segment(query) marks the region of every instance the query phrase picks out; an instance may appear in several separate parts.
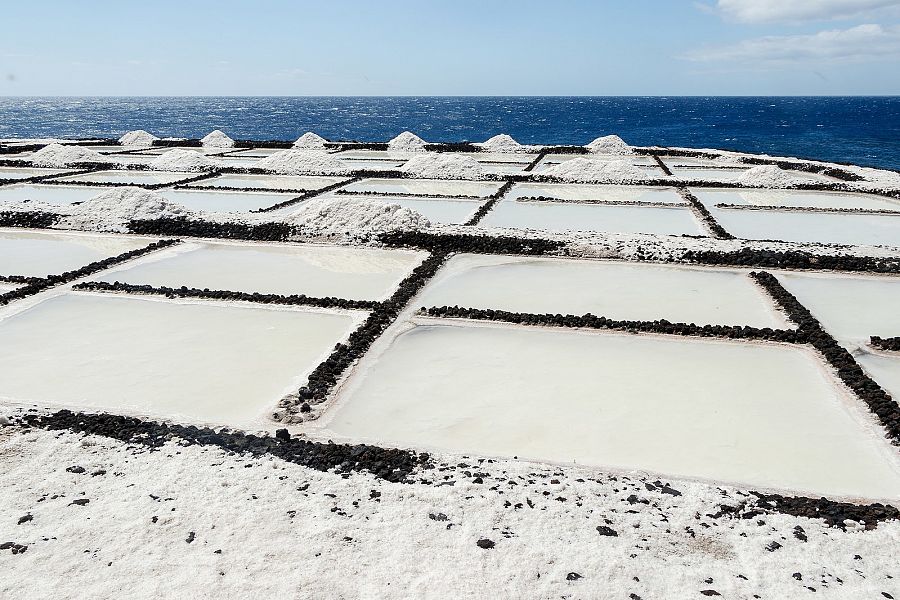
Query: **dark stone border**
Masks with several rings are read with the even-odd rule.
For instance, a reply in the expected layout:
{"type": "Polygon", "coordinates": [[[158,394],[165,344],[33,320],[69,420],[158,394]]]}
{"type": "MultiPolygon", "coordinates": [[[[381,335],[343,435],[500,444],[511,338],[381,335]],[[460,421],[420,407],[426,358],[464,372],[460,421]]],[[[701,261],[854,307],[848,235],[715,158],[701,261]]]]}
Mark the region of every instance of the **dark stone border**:
{"type": "Polygon", "coordinates": [[[864,522],[866,531],[876,529],[880,522],[900,519],[900,510],[892,506],[879,503],[867,504],[855,504],[830,500],[823,498],[812,498],[800,496],[786,496],[778,494],[765,494],[757,492],[750,492],[758,499],[756,509],[752,508],[740,516],[745,519],[755,518],[764,511],[772,511],[793,516],[824,520],[827,526],[846,530],[845,520],[864,522]]]}
{"type": "Polygon", "coordinates": [[[501,310],[464,308],[443,306],[423,308],[418,313],[430,317],[502,322],[520,325],[609,330],[633,333],[649,333],[667,335],[725,339],[758,340],[795,344],[805,342],[804,338],[796,330],[723,325],[705,325],[701,326],[691,323],[674,323],[664,319],[649,321],[616,320],[588,313],[583,315],[543,314],[513,312],[501,310]]]}
{"type": "Polygon", "coordinates": [[[0,306],[41,292],[47,289],[73,281],[80,278],[85,277],[126,261],[172,245],[179,244],[180,240],[169,239],[154,242],[142,248],[126,252],[115,256],[90,263],[78,269],[37,279],[26,285],[0,295],[0,306]]]}
{"type": "Polygon", "coordinates": [[[359,177],[352,177],[344,180],[316,190],[309,190],[292,199],[286,200],[267,207],[251,211],[253,213],[262,213],[269,212],[299,203],[314,197],[336,190],[340,193],[340,188],[344,186],[354,184],[362,179],[359,177]]]}
{"type": "Polygon", "coordinates": [[[44,229],[49,228],[56,224],[62,217],[61,215],[42,211],[0,211],[0,227],[30,228],[39,229],[44,229]]]}
{"type": "Polygon", "coordinates": [[[448,195],[438,194],[416,193],[381,192],[366,190],[356,191],[358,190],[338,190],[335,195],[358,196],[398,197],[403,198],[438,199],[461,200],[484,200],[490,197],[475,196],[473,195],[448,195]]]}
{"type": "Polygon", "coordinates": [[[879,336],[870,336],[870,344],[874,347],[882,350],[894,352],[900,352],[900,337],[883,338],[879,336]]]}
{"type": "Polygon", "coordinates": [[[297,413],[311,412],[310,405],[322,403],[346,371],[368,351],[372,344],[396,319],[409,302],[430,280],[442,265],[448,256],[448,252],[434,252],[414,269],[412,273],[401,282],[392,296],[375,308],[361,326],[350,335],[346,343],[338,343],[329,357],[314,369],[308,378],[307,384],[299,389],[297,399],[284,399],[279,407],[288,413],[284,416],[275,414],[275,418],[285,418],[289,421],[297,419],[297,413]]]}
{"type": "Polygon", "coordinates": [[[548,153],[546,150],[543,150],[537,154],[537,156],[522,170],[525,172],[532,172],[540,163],[548,153]]]}
{"type": "Polygon", "coordinates": [[[316,297],[299,294],[284,295],[278,294],[267,294],[256,292],[245,292],[191,288],[183,286],[177,288],[124,283],[117,281],[113,283],[94,281],[74,285],[73,290],[97,292],[119,292],[134,295],[155,295],[170,298],[197,298],[213,300],[236,301],[272,305],[301,306],[311,306],[323,308],[336,308],[352,310],[374,310],[380,303],[376,301],[351,300],[334,297],[316,297]]]}
{"type": "Polygon", "coordinates": [[[528,196],[515,198],[515,202],[534,202],[541,203],[545,202],[569,204],[585,204],[598,205],[621,206],[647,207],[658,208],[670,208],[674,207],[685,208],[692,208],[691,204],[686,202],[682,203],[678,203],[651,201],[604,200],[600,199],[567,199],[544,196],[528,196]]]}
{"type": "Polygon", "coordinates": [[[657,164],[663,171],[665,175],[670,176],[674,176],[674,173],[670,169],[661,159],[656,153],[651,155],[657,164]]]}
{"type": "Polygon", "coordinates": [[[48,415],[24,415],[20,425],[54,431],[66,430],[87,435],[97,435],[128,443],[156,449],[173,440],[186,445],[214,446],[230,452],[259,456],[270,455],[286,461],[324,472],[332,471],[341,474],[363,471],[390,482],[407,482],[414,471],[432,467],[429,454],[405,450],[384,448],[365,444],[340,444],[315,442],[292,437],[284,430],[273,437],[255,435],[231,430],[171,424],[103,413],[98,414],[82,413],[62,410],[48,415]]]}
{"type": "Polygon", "coordinates": [[[169,217],[145,220],[133,220],[128,223],[129,232],[144,235],[167,235],[183,237],[214,238],[259,241],[285,241],[296,232],[296,227],[288,224],[275,222],[252,225],[243,223],[220,223],[183,217],[169,217]]]}
{"type": "Polygon", "coordinates": [[[687,250],[677,262],[684,262],[711,265],[786,269],[815,270],[824,270],[896,274],[900,273],[900,259],[894,258],[861,257],[846,255],[817,255],[802,251],[781,251],[743,248],[737,251],[729,252],[710,250],[687,250]]]}
{"type": "Polygon", "coordinates": [[[464,224],[466,226],[476,226],[493,208],[510,190],[516,183],[511,180],[507,180],[496,192],[490,195],[487,199],[464,224]]]}
{"type": "Polygon", "coordinates": [[[538,255],[557,253],[566,247],[566,243],[553,240],[521,238],[517,237],[464,234],[440,234],[412,231],[398,231],[381,234],[377,240],[389,247],[423,249],[431,251],[489,254],[505,254],[538,255]]]}
{"type": "MultiPolygon", "coordinates": [[[[110,188],[113,187],[134,187],[144,189],[150,191],[171,187],[176,188],[193,182],[205,180],[219,175],[219,171],[205,171],[192,176],[165,183],[151,183],[143,184],[139,183],[117,182],[70,181],[56,179],[40,181],[44,185],[71,186],[98,187],[110,188]]],[[[102,170],[125,171],[143,171],[147,172],[155,170],[143,168],[144,169],[102,169],[102,170]]],[[[73,176],[76,174],[60,174],[53,177],[68,177],[73,176]]],[[[96,170],[91,170],[81,174],[97,172],[96,170]]]]}
{"type": "Polygon", "coordinates": [[[836,372],[838,376],[869,408],[877,417],[886,430],[888,438],[895,444],[900,445],[900,407],[895,400],[872,379],[865,372],[857,363],[850,352],[845,349],[823,328],[819,322],[799,300],[784,288],[774,276],[766,272],[751,272],[751,277],[767,292],[798,327],[798,330],[815,349],[820,353],[836,372]]]}
{"type": "Polygon", "coordinates": [[[695,213],[702,221],[711,232],[715,238],[728,240],[735,239],[735,236],[726,230],[715,218],[701,201],[685,186],[681,186],[677,188],[678,193],[688,202],[695,213]]]}

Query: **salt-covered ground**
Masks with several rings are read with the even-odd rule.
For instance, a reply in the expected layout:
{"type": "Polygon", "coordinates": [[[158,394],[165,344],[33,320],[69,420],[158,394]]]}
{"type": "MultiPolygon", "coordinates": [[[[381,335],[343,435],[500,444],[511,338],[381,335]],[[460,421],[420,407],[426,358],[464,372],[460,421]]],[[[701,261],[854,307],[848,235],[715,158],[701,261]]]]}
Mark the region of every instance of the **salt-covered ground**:
{"type": "MultiPolygon", "coordinates": [[[[799,331],[744,268],[651,264],[699,251],[858,257],[867,260],[900,258],[900,174],[886,171],[771,156],[777,164],[754,164],[761,158],[712,150],[703,156],[672,156],[670,149],[634,149],[615,135],[599,137],[581,152],[523,145],[503,134],[465,152],[440,152],[412,132],[402,133],[380,151],[332,143],[310,132],[282,148],[248,148],[219,130],[181,147],[154,147],[155,135],[136,130],[116,145],[44,140],[42,149],[0,154],[0,219],[15,226],[0,233],[0,597],[245,597],[252,593],[299,597],[745,598],[899,598],[900,529],[895,508],[900,498],[898,455],[874,414],[812,346],[792,339],[799,331]],[[427,251],[378,248],[381,233],[398,231],[450,240],[475,235],[559,243],[546,257],[458,253],[406,298],[402,291],[428,264],[427,251]],[[156,239],[129,234],[134,219],[190,221],[201,235],[261,237],[240,241],[187,239],[177,246],[145,248],[156,239]],[[417,309],[444,305],[545,315],[554,327],[416,315],[417,309]],[[659,321],[747,328],[772,339],[729,339],[641,332],[659,321]],[[321,399],[297,388],[329,379],[329,366],[375,331],[321,399]],[[613,331],[559,326],[586,313],[638,325],[613,331]],[[59,417],[59,407],[139,417],[130,423],[59,417]],[[394,446],[429,452],[407,476],[399,476],[394,446]],[[179,426],[225,426],[279,437],[252,438],[179,426]],[[30,424],[29,417],[61,418],[59,432],[30,424]],[[371,442],[324,466],[313,458],[371,442]],[[170,423],[150,436],[136,433],[151,418],[170,423]],[[310,401],[283,425],[283,407],[310,401]],[[778,511],[758,494],[780,493],[778,511]],[[83,438],[70,430],[87,427],[101,433],[83,438]]],[[[896,275],[769,269],[852,355],[872,383],[900,396],[900,357],[870,344],[868,336],[895,337],[896,275]]]]}

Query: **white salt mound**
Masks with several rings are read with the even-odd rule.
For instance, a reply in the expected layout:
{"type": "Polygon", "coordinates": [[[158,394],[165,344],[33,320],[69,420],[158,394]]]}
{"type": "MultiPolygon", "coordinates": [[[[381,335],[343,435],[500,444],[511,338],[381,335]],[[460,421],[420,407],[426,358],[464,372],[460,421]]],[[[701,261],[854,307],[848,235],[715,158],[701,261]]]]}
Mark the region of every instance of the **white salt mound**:
{"type": "Polygon", "coordinates": [[[617,135],[608,135],[597,138],[585,146],[593,153],[617,155],[634,155],[634,150],[617,135]]]}
{"type": "Polygon", "coordinates": [[[234,146],[234,140],[220,130],[214,130],[201,139],[201,143],[203,147],[216,148],[230,148],[234,146]]]}
{"type": "Polygon", "coordinates": [[[426,143],[423,139],[408,131],[405,131],[392,139],[388,143],[388,149],[393,151],[412,152],[426,152],[426,143]]]}
{"type": "Polygon", "coordinates": [[[336,175],[345,174],[350,170],[345,163],[331,155],[322,151],[303,149],[290,149],[275,153],[258,161],[255,166],[280,174],[299,175],[307,174],[314,175],[336,175]]]}
{"type": "Polygon", "coordinates": [[[61,221],[68,228],[94,231],[127,232],[129,221],[137,219],[152,219],[166,217],[189,216],[193,214],[189,209],[169,201],[159,194],[139,188],[131,187],[120,187],[99,194],[87,201],[75,206],[71,213],[61,221]]]}
{"type": "Polygon", "coordinates": [[[642,170],[626,160],[618,160],[606,161],[582,158],[575,158],[553,166],[541,172],[541,175],[551,176],[565,181],[589,183],[629,183],[645,181],[648,177],[642,170]]]}
{"type": "Polygon", "coordinates": [[[152,142],[160,138],[144,130],[135,130],[128,132],[119,138],[119,143],[124,146],[139,147],[150,147],[154,144],[152,142]]]}
{"type": "Polygon", "coordinates": [[[436,179],[481,179],[485,178],[486,173],[481,164],[472,158],[464,156],[455,156],[449,153],[430,153],[414,157],[402,165],[399,170],[421,178],[436,179]]]}
{"type": "Polygon", "coordinates": [[[299,226],[307,233],[324,236],[382,232],[396,230],[410,230],[428,228],[432,224],[418,212],[392,204],[364,198],[355,198],[317,197],[302,203],[300,209],[287,217],[286,222],[299,226]]]}
{"type": "Polygon", "coordinates": [[[207,171],[214,169],[218,166],[217,162],[205,155],[197,151],[182,149],[174,149],[166,152],[151,161],[149,165],[153,170],[164,171],[190,172],[207,171]]]}
{"type": "Polygon", "coordinates": [[[527,147],[519,143],[510,136],[506,134],[498,134],[488,139],[480,145],[483,150],[488,152],[503,153],[518,153],[527,151],[527,147]]]}
{"type": "Polygon", "coordinates": [[[31,161],[33,165],[41,167],[64,167],[75,164],[96,162],[101,163],[111,163],[115,162],[108,157],[88,148],[75,145],[64,145],[56,143],[52,143],[32,154],[31,161]]]}
{"type": "Polygon", "coordinates": [[[323,149],[325,145],[326,140],[322,137],[312,132],[307,132],[297,139],[293,144],[293,148],[302,149],[323,149]]]}
{"type": "Polygon", "coordinates": [[[749,169],[738,177],[737,182],[742,185],[753,187],[782,188],[793,187],[801,181],[789,171],[781,168],[775,165],[760,165],[749,169]]]}

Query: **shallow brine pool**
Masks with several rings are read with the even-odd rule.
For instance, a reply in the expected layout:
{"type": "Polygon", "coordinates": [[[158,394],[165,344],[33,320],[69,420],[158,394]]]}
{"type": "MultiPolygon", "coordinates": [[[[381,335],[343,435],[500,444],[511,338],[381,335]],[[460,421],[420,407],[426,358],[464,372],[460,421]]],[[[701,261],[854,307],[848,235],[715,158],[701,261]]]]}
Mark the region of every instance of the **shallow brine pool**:
{"type": "Polygon", "coordinates": [[[0,229],[0,275],[44,276],[74,270],[96,261],[143,247],[150,243],[151,239],[123,236],[39,232],[5,229],[0,229]]]}
{"type": "Polygon", "coordinates": [[[535,197],[544,197],[572,201],[627,202],[647,202],[673,204],[682,204],[686,202],[674,188],[593,184],[554,184],[518,183],[510,190],[506,198],[511,200],[520,198],[535,197]]]}
{"type": "MultiPolygon", "coordinates": [[[[696,168],[670,168],[674,176],[684,180],[707,181],[719,181],[730,182],[737,181],[742,175],[748,171],[750,167],[696,168]]],[[[792,177],[810,182],[816,182],[835,181],[827,176],[814,173],[803,172],[803,171],[792,170],[789,172],[792,177]]]]}
{"type": "Polygon", "coordinates": [[[24,179],[41,176],[55,175],[65,173],[71,169],[32,168],[14,167],[0,167],[0,180],[13,180],[24,179]]]}
{"type": "Polygon", "coordinates": [[[139,261],[105,273],[96,279],[109,282],[118,281],[134,284],[265,293],[288,295],[299,294],[321,297],[334,297],[357,300],[381,300],[391,295],[397,284],[419,264],[426,254],[421,252],[329,246],[193,242],[180,245],[149,256],[139,261]]]}
{"type": "Polygon", "coordinates": [[[635,207],[611,205],[544,202],[522,202],[505,199],[496,205],[481,222],[481,226],[545,230],[557,232],[580,231],[592,231],[670,235],[707,235],[688,208],[635,207]]]}
{"type": "Polygon", "coordinates": [[[366,179],[349,185],[345,189],[349,191],[357,191],[404,194],[426,194],[446,196],[469,196],[486,197],[498,191],[502,183],[454,180],[402,179],[366,179]]]}
{"type": "Polygon", "coordinates": [[[716,220],[729,232],[739,238],[747,239],[829,243],[834,244],[900,246],[900,217],[892,215],[877,215],[830,213],[812,213],[781,211],[721,209],[706,205],[716,220]]]}
{"type": "Polygon", "coordinates": [[[171,201],[193,210],[208,212],[247,212],[264,208],[295,198],[297,194],[287,193],[215,191],[211,190],[164,189],[155,191],[171,201]]]}
{"type": "Polygon", "coordinates": [[[831,273],[791,273],[777,273],[778,280],[819,320],[824,328],[843,344],[851,348],[868,344],[870,336],[891,337],[900,336],[900,277],[839,275],[831,273]]]}
{"type": "Polygon", "coordinates": [[[839,208],[875,210],[891,210],[900,212],[900,200],[894,200],[878,196],[856,193],[794,190],[744,190],[724,189],[718,190],[696,189],[692,191],[697,198],[710,208],[718,204],[732,204],[744,206],[780,206],[804,208],[824,208],[828,209],[839,208]]]}
{"type": "Polygon", "coordinates": [[[887,498],[900,498],[900,470],[896,455],[855,399],[845,396],[809,351],[787,346],[507,327],[438,325],[427,321],[400,335],[367,371],[356,374],[327,428],[335,433],[389,444],[641,470],[811,492],[887,498]]]}
{"type": "Polygon", "coordinates": [[[27,200],[47,203],[61,206],[78,202],[84,202],[103,192],[113,189],[107,187],[28,184],[14,184],[0,187],[0,202],[14,202],[27,200]]]}
{"type": "Polygon", "coordinates": [[[239,174],[229,174],[199,181],[187,186],[213,186],[225,188],[263,188],[275,190],[317,190],[347,180],[341,177],[295,176],[273,175],[239,174]]]}
{"type": "Polygon", "coordinates": [[[587,313],[619,320],[658,320],[702,324],[747,325],[758,327],[789,328],[788,323],[745,272],[737,270],[682,267],[618,262],[545,258],[525,258],[479,255],[459,255],[451,258],[416,302],[417,306],[455,306],[520,312],[582,315],[587,313]]]}
{"type": "Polygon", "coordinates": [[[61,181],[73,181],[97,183],[119,183],[140,185],[155,184],[169,184],[197,176],[197,173],[177,172],[149,171],[108,170],[58,178],[61,181]]]}
{"type": "Polygon", "coordinates": [[[194,420],[215,424],[249,426],[274,408],[279,398],[303,384],[305,377],[339,340],[345,339],[363,314],[341,314],[299,309],[278,309],[208,303],[188,303],[154,299],[72,293],[54,297],[0,321],[0,396],[15,401],[132,413],[179,420],[194,420]]]}

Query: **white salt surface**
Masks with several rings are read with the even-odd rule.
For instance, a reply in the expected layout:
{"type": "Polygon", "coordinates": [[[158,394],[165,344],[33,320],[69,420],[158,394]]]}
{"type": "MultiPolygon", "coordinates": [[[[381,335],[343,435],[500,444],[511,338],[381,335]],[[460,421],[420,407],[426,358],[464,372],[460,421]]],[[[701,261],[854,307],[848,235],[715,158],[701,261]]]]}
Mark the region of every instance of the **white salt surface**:
{"type": "Polygon", "coordinates": [[[149,163],[151,168],[162,171],[176,171],[189,172],[208,171],[213,169],[219,164],[213,159],[208,157],[204,154],[195,150],[185,149],[174,149],[166,152],[154,159],[149,163]]]}
{"type": "Polygon", "coordinates": [[[338,159],[344,170],[396,170],[404,164],[406,158],[396,159],[381,160],[361,159],[355,159],[343,157],[340,153],[333,155],[338,159]]]}
{"type": "Polygon", "coordinates": [[[273,154],[258,161],[255,166],[280,174],[295,175],[328,175],[343,174],[348,171],[348,167],[333,155],[322,151],[307,149],[290,149],[273,154]]]}
{"type": "Polygon", "coordinates": [[[785,346],[507,327],[438,325],[426,323],[399,335],[368,371],[359,374],[326,428],[339,434],[388,443],[487,455],[509,456],[650,471],[807,492],[890,498],[900,497],[900,467],[893,451],[874,428],[856,400],[847,397],[806,350],[785,346]]]}
{"type": "Polygon", "coordinates": [[[620,137],[616,135],[607,135],[595,139],[585,146],[593,153],[617,155],[630,155],[634,154],[633,149],[620,137]]]}
{"type": "Polygon", "coordinates": [[[857,245],[881,245],[900,247],[900,216],[828,213],[812,213],[756,210],[748,211],[721,209],[706,205],[716,220],[729,232],[739,238],[762,240],[778,240],[798,242],[814,242],[857,245]]]}
{"type": "Polygon", "coordinates": [[[118,141],[122,146],[135,147],[150,147],[158,137],[144,130],[133,130],[135,131],[130,131],[121,136],[118,141]]]}
{"type": "MultiPolygon", "coordinates": [[[[708,181],[737,182],[750,169],[744,168],[679,168],[670,168],[674,177],[688,181],[708,181]]],[[[797,183],[797,179],[791,178],[789,182],[780,186],[773,185],[768,187],[781,187],[797,183]]],[[[765,187],[765,185],[761,185],[758,187],[765,187]]]]}
{"type": "Polygon", "coordinates": [[[361,235],[397,230],[417,230],[431,226],[429,221],[419,213],[395,203],[388,203],[363,197],[319,197],[301,202],[298,208],[288,213],[284,220],[300,228],[303,234],[319,236],[355,237],[361,235]]]}
{"type": "Polygon", "coordinates": [[[20,287],[21,287],[21,284],[10,283],[2,281],[0,281],[0,294],[7,293],[5,292],[11,291],[20,287]]]}
{"type": "Polygon", "coordinates": [[[455,156],[451,153],[429,153],[411,158],[400,167],[400,171],[420,178],[477,180],[485,178],[486,170],[478,161],[468,157],[455,156]]]}
{"type": "Polygon", "coordinates": [[[171,202],[158,193],[139,188],[127,187],[115,187],[99,194],[85,202],[78,204],[59,223],[63,228],[124,233],[129,231],[128,224],[133,220],[151,219],[169,217],[192,216],[191,212],[182,206],[171,202]]]}
{"type": "Polygon", "coordinates": [[[203,147],[208,148],[230,148],[234,146],[234,140],[220,130],[214,130],[205,136],[200,140],[203,147]]]}
{"type": "Polygon", "coordinates": [[[0,204],[8,202],[20,202],[25,200],[62,206],[76,202],[83,202],[92,198],[98,194],[110,189],[98,186],[78,185],[42,185],[38,183],[24,183],[22,184],[7,185],[0,187],[0,204]]]}
{"type": "Polygon", "coordinates": [[[748,169],[739,176],[736,181],[744,185],[755,187],[780,188],[785,187],[790,187],[805,180],[817,178],[812,174],[804,173],[800,171],[782,169],[775,165],[760,165],[748,169]]]}
{"type": "Polygon", "coordinates": [[[411,152],[426,152],[426,143],[423,139],[408,131],[405,131],[392,139],[388,143],[388,148],[390,151],[411,152]]]}
{"type": "MultiPolygon", "coordinates": [[[[482,204],[482,200],[463,200],[436,198],[404,197],[367,195],[360,197],[352,197],[372,202],[378,202],[388,205],[397,205],[420,214],[432,223],[449,224],[464,224],[482,204]]],[[[331,196],[337,198],[347,198],[347,196],[331,196]]]]}
{"type": "Polygon", "coordinates": [[[326,141],[324,138],[312,132],[306,132],[295,141],[293,145],[294,148],[308,148],[323,149],[326,141]]]}
{"type": "Polygon", "coordinates": [[[513,199],[524,197],[547,197],[561,200],[580,201],[588,200],[612,202],[646,202],[680,204],[684,204],[685,200],[674,188],[658,187],[576,184],[517,183],[508,193],[506,198],[513,199]]]}
{"type": "Polygon", "coordinates": [[[502,184],[497,182],[482,182],[455,180],[431,180],[423,179],[413,180],[391,179],[366,179],[349,185],[344,188],[349,191],[367,191],[383,193],[414,194],[429,194],[447,196],[470,196],[487,197],[499,190],[502,184]]]}
{"type": "Polygon", "coordinates": [[[54,175],[67,172],[65,169],[35,168],[11,167],[0,167],[0,180],[6,179],[9,180],[25,179],[39,176],[54,175]]]}
{"type": "Polygon", "coordinates": [[[116,281],[145,285],[268,293],[285,295],[298,294],[320,297],[334,297],[358,300],[383,300],[392,294],[397,284],[421,262],[426,254],[412,251],[310,245],[204,243],[186,243],[149,256],[141,260],[104,273],[98,280],[111,282],[116,281]]]}
{"type": "Polygon", "coordinates": [[[0,322],[0,397],[20,401],[98,409],[215,424],[246,426],[263,417],[284,394],[294,389],[339,340],[344,339],[363,316],[297,309],[277,309],[205,302],[191,303],[109,295],[65,294],[48,299],[0,322]]]}
{"type": "Polygon", "coordinates": [[[637,207],[612,205],[551,202],[522,202],[505,199],[498,202],[479,224],[486,227],[504,227],[562,232],[577,231],[594,231],[667,235],[706,235],[688,208],[637,207]]]}
{"type": "Polygon", "coordinates": [[[868,344],[870,336],[876,335],[884,338],[900,336],[900,278],[889,276],[844,275],[832,273],[805,273],[781,272],[776,274],[783,286],[800,300],[835,338],[850,349],[868,344]]]}
{"type": "Polygon", "coordinates": [[[194,210],[208,212],[246,212],[267,207],[297,197],[291,193],[247,192],[179,189],[163,189],[156,192],[172,202],[194,210]]]}
{"type": "Polygon", "coordinates": [[[775,206],[825,208],[854,208],[872,210],[887,210],[900,211],[900,201],[879,196],[856,193],[794,190],[771,190],[695,189],[691,192],[706,205],[713,206],[718,203],[754,206],[775,206]]]}
{"type": "Polygon", "coordinates": [[[90,148],[70,145],[64,145],[56,143],[52,143],[35,152],[30,158],[33,165],[41,167],[64,167],[87,162],[115,162],[112,158],[104,156],[90,148]]]}
{"type": "MultiPolygon", "coordinates": [[[[632,164],[638,166],[650,166],[658,168],[656,161],[650,156],[631,155],[623,159],[622,155],[606,154],[599,154],[593,153],[589,156],[567,153],[559,154],[547,153],[538,165],[538,167],[561,163],[580,158],[587,158],[591,160],[613,161],[620,160],[626,160],[632,164]]],[[[535,155],[531,155],[532,159],[535,155]]]]}
{"type": "Polygon", "coordinates": [[[26,184],[16,184],[0,187],[0,206],[4,203],[20,202],[25,200],[62,206],[77,202],[83,202],[110,188],[87,186],[73,186],[26,184]]]}
{"type": "Polygon", "coordinates": [[[521,312],[582,315],[587,313],[619,320],[658,320],[702,324],[747,325],[756,327],[789,328],[787,322],[744,271],[602,261],[507,257],[482,255],[457,255],[449,261],[416,301],[417,306],[456,306],[521,312]]]}
{"type": "Polygon", "coordinates": [[[481,148],[486,152],[501,153],[522,153],[526,151],[528,147],[521,144],[507,134],[499,134],[492,137],[480,144],[481,148]]]}
{"type": "Polygon", "coordinates": [[[184,172],[144,171],[108,170],[58,178],[59,181],[73,181],[99,183],[120,183],[140,185],[153,184],[167,184],[172,183],[195,176],[197,174],[184,172]]]}
{"type": "Polygon", "coordinates": [[[263,158],[283,151],[285,148],[248,148],[250,149],[238,150],[220,155],[221,158],[234,157],[263,158]]]}
{"type": "Polygon", "coordinates": [[[577,158],[547,168],[541,171],[542,176],[554,177],[566,181],[590,183],[590,182],[611,183],[630,183],[643,181],[649,178],[646,170],[635,166],[628,160],[603,161],[586,158],[577,158]]]}
{"type": "Polygon", "coordinates": [[[38,232],[5,229],[0,231],[0,274],[9,275],[42,276],[61,273],[79,268],[93,262],[145,246],[152,240],[127,236],[116,236],[38,232]]]}
{"type": "Polygon", "coordinates": [[[237,174],[229,174],[199,181],[194,184],[187,184],[189,187],[193,185],[200,186],[213,186],[225,188],[265,188],[273,190],[285,189],[292,190],[317,190],[345,180],[346,178],[338,177],[295,176],[279,175],[237,174]]]}

